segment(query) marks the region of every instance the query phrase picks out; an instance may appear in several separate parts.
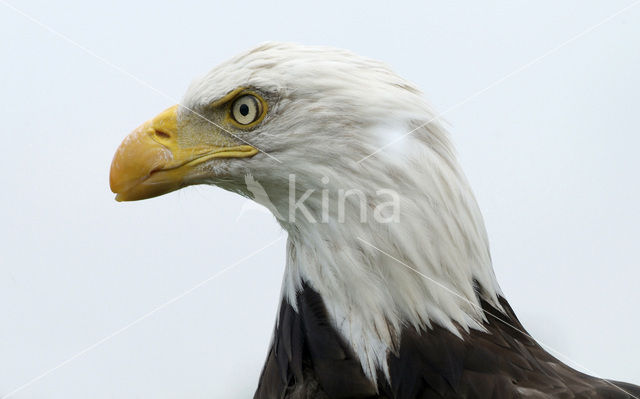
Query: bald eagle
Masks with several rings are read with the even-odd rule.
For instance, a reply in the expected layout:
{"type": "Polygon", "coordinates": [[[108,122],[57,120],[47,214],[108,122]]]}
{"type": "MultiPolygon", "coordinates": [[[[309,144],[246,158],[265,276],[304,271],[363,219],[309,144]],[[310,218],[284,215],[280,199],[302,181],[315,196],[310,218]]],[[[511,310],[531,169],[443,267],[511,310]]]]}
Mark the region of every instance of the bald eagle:
{"type": "Polygon", "coordinates": [[[228,60],[191,84],[182,101],[134,130],[119,147],[111,164],[110,185],[118,201],[142,200],[197,184],[212,184],[243,195],[269,208],[288,235],[286,272],[272,341],[254,398],[639,398],[640,387],[593,377],[575,371],[546,352],[523,328],[502,293],[493,272],[486,232],[478,205],[458,163],[444,128],[417,88],[391,71],[385,64],[338,49],[269,42],[228,60]]]}

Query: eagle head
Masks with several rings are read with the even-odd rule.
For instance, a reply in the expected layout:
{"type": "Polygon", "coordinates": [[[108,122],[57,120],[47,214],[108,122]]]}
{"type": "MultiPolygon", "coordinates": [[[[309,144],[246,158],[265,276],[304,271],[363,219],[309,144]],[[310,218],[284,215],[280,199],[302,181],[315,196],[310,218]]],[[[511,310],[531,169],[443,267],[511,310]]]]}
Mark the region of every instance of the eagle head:
{"type": "MultiPolygon", "coordinates": [[[[291,176],[296,175],[297,189],[355,187],[366,191],[392,184],[406,166],[398,161],[412,158],[411,153],[433,144],[446,147],[446,138],[435,121],[431,121],[431,136],[419,138],[420,146],[412,146],[413,136],[400,141],[390,149],[396,156],[390,159],[363,161],[396,137],[434,118],[431,111],[417,89],[394,73],[385,64],[338,49],[278,43],[267,43],[230,59],[191,84],[180,104],[170,107],[132,132],[118,148],[111,166],[110,185],[118,201],[140,200],[157,196],[194,184],[212,184],[255,198],[247,186],[247,175],[264,187],[275,207],[286,207],[291,176]]],[[[449,151],[445,148],[433,148],[437,151],[449,151]]]]}

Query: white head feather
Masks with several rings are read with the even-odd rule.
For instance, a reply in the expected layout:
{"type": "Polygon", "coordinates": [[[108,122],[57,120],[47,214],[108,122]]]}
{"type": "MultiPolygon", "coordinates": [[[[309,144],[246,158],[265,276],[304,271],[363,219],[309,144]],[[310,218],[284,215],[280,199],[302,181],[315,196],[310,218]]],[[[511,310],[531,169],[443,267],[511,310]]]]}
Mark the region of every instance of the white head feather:
{"type": "Polygon", "coordinates": [[[500,290],[493,273],[484,223],[474,197],[458,164],[444,128],[436,121],[431,121],[436,115],[413,85],[395,74],[384,64],[338,49],[275,43],[267,43],[225,62],[191,85],[182,104],[196,112],[239,87],[252,88],[262,94],[270,107],[263,123],[251,132],[239,133],[243,139],[270,155],[260,153],[249,160],[226,160],[208,165],[213,176],[225,176],[224,181],[212,177],[211,182],[248,196],[245,175],[265,189],[256,199],[278,212],[278,221],[289,234],[287,262],[282,293],[292,306],[296,307],[296,293],[304,282],[320,293],[335,326],[360,358],[365,373],[374,380],[377,368],[387,373],[386,356],[396,348],[400,327],[407,326],[426,330],[433,322],[460,335],[459,329],[480,328],[484,319],[474,285],[479,285],[483,298],[497,307],[500,290]],[[351,189],[364,193],[369,216],[364,223],[360,220],[360,202],[356,195],[346,196],[343,222],[334,206],[330,206],[328,219],[323,223],[323,189],[336,204],[339,191],[351,189]],[[371,211],[390,198],[379,194],[381,189],[394,190],[399,196],[398,220],[380,224],[371,215],[371,211]],[[308,190],[315,190],[304,203],[316,223],[297,213],[295,221],[288,217],[290,209],[290,174],[295,176],[296,201],[308,190]],[[360,161],[397,137],[417,128],[397,144],[366,160],[360,161]]]}

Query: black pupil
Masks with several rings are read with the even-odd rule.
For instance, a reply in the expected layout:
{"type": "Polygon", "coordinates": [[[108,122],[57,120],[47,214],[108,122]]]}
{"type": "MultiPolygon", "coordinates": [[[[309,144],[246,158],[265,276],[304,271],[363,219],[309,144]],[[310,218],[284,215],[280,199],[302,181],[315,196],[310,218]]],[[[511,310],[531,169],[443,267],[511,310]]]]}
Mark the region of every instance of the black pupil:
{"type": "Polygon", "coordinates": [[[249,108],[247,104],[242,104],[239,109],[239,111],[243,116],[247,116],[249,112],[249,108]]]}

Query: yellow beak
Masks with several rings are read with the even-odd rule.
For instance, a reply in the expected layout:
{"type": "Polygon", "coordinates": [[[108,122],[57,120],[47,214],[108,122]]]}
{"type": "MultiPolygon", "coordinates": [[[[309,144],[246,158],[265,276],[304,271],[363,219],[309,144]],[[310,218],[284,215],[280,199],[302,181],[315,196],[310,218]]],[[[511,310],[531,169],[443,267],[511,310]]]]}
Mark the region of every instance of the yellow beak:
{"type": "Polygon", "coordinates": [[[117,194],[115,200],[120,201],[132,201],[150,198],[174,191],[193,183],[190,179],[195,166],[214,158],[236,158],[251,157],[259,151],[250,145],[243,145],[228,147],[205,145],[183,148],[178,145],[177,138],[177,104],[167,109],[151,120],[144,123],[125,138],[115,153],[111,166],[110,175],[110,186],[112,191],[117,194]]]}

